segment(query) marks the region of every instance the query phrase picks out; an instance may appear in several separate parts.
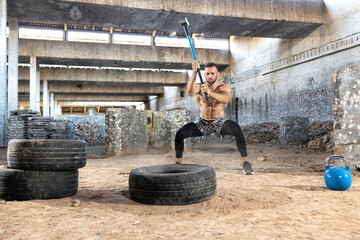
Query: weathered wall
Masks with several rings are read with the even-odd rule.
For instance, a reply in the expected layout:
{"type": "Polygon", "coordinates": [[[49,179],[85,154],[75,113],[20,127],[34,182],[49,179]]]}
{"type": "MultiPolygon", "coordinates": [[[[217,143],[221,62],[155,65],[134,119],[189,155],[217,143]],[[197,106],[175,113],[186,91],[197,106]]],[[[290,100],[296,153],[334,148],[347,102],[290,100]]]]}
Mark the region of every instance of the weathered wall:
{"type": "Polygon", "coordinates": [[[360,168],[360,111],[359,109],[360,105],[360,65],[356,65],[342,70],[334,74],[335,90],[335,102],[334,106],[335,126],[334,130],[335,152],[336,154],[343,155],[349,159],[352,163],[360,168]]]}
{"type": "Polygon", "coordinates": [[[108,109],[106,113],[105,120],[106,123],[105,126],[106,137],[105,141],[106,145],[106,153],[110,155],[116,154],[117,155],[138,153],[147,149],[147,115],[146,111],[141,111],[131,108],[115,108],[113,109],[108,109]]]}
{"type": "Polygon", "coordinates": [[[292,116],[299,116],[308,117],[310,121],[326,121],[333,120],[332,105],[334,100],[332,74],[340,68],[359,62],[358,53],[360,49],[360,27],[356,20],[360,17],[360,2],[355,0],[346,2],[334,1],[325,1],[326,10],[323,17],[323,25],[305,38],[293,40],[231,37],[231,53],[233,58],[231,66],[228,70],[226,78],[232,82],[232,87],[236,89],[235,98],[238,98],[238,105],[232,104],[230,111],[233,119],[237,110],[240,125],[265,122],[279,122],[281,117],[292,116]]]}
{"type": "MultiPolygon", "coordinates": [[[[241,125],[270,122],[280,122],[280,117],[295,116],[309,117],[310,122],[318,121],[323,122],[334,121],[332,106],[334,100],[332,74],[340,69],[359,62],[360,42],[360,26],[358,22],[360,15],[360,1],[352,0],[348,1],[324,1],[325,9],[322,19],[323,25],[306,37],[294,40],[266,38],[238,37],[230,37],[230,49],[232,57],[231,65],[221,75],[225,82],[229,84],[233,90],[232,97],[225,110],[226,117],[236,120],[241,125]]],[[[198,116],[198,110],[194,99],[186,95],[185,99],[179,97],[181,88],[170,91],[166,88],[164,97],[158,100],[159,111],[174,108],[185,108],[191,111],[192,121],[198,116]]]]}

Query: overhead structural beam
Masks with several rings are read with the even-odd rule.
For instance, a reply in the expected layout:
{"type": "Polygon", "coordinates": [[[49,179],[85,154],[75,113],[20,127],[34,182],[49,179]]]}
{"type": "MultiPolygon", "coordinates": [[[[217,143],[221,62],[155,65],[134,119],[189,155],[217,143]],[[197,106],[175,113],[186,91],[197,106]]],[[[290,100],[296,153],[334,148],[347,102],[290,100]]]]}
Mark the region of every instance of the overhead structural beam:
{"type": "MultiPolygon", "coordinates": [[[[93,101],[100,102],[144,102],[148,100],[148,97],[139,95],[133,96],[111,95],[105,95],[83,94],[56,94],[56,97],[54,94],[54,98],[55,100],[55,96],[58,101],[78,101],[85,102],[90,101],[95,102],[93,101]]],[[[22,94],[18,99],[22,102],[28,102],[28,97],[26,94],[22,94]]]]}
{"type": "Polygon", "coordinates": [[[148,96],[124,96],[112,95],[108,96],[104,95],[67,95],[57,94],[56,97],[59,101],[88,101],[109,102],[144,102],[148,100],[148,96]]]}
{"type": "MultiPolygon", "coordinates": [[[[144,101],[120,101],[122,102],[116,101],[58,101],[58,106],[119,106],[127,104],[134,102],[146,102],[144,101]]],[[[29,102],[27,101],[19,101],[19,105],[25,107],[29,106],[29,102]]],[[[42,107],[45,105],[41,105],[42,107]]]]}
{"type": "MultiPolygon", "coordinates": [[[[95,106],[116,106],[133,105],[134,102],[93,102],[89,101],[83,102],[63,101],[58,101],[58,105],[61,106],[78,106],[82,107],[95,106]]],[[[143,101],[137,101],[140,103],[143,101]]]]}
{"type": "MultiPolygon", "coordinates": [[[[44,41],[24,39],[19,39],[19,56],[28,57],[33,54],[37,56],[40,64],[76,65],[87,66],[114,67],[120,67],[170,69],[174,68],[179,69],[191,69],[191,63],[193,60],[191,53],[188,48],[168,47],[157,47],[145,46],[123,45],[120,47],[114,44],[111,45],[107,44],[59,41],[44,41]]],[[[210,62],[215,62],[223,68],[229,65],[231,60],[231,55],[229,51],[209,49],[196,49],[198,60],[203,64],[210,62]]]]}
{"type": "MultiPolygon", "coordinates": [[[[92,83],[96,82],[106,84],[129,85],[151,85],[174,86],[182,86],[188,83],[188,76],[187,72],[164,72],[142,71],[131,71],[109,70],[78,69],[45,68],[40,68],[41,75],[41,79],[48,79],[49,84],[62,82],[63,83],[67,81],[75,83],[92,83]]],[[[29,68],[23,67],[19,67],[19,79],[24,80],[29,80],[29,68]]]]}
{"type": "MultiPolygon", "coordinates": [[[[152,95],[164,95],[164,88],[159,86],[125,86],[127,87],[119,86],[113,86],[91,85],[86,85],[76,86],[78,85],[50,84],[49,87],[49,92],[52,93],[57,94],[61,93],[66,94],[78,94],[109,95],[141,95],[145,96],[152,95]]],[[[29,93],[29,84],[19,83],[19,93],[29,93]]]]}

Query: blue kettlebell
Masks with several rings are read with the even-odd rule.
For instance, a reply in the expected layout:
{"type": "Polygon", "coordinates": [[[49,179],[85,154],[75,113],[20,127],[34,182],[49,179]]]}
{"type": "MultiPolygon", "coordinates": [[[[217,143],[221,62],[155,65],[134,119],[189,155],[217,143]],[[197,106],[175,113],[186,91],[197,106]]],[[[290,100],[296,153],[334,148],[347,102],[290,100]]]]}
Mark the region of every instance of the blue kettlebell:
{"type": "Polygon", "coordinates": [[[325,161],[325,173],[324,177],[325,183],[328,188],[332,190],[340,191],[344,191],[348,189],[351,185],[352,183],[352,179],[350,171],[350,165],[348,159],[342,156],[337,156],[333,155],[328,157],[325,161]],[[334,160],[339,160],[345,162],[345,168],[343,167],[336,166],[330,167],[330,163],[336,161],[334,160]]]}

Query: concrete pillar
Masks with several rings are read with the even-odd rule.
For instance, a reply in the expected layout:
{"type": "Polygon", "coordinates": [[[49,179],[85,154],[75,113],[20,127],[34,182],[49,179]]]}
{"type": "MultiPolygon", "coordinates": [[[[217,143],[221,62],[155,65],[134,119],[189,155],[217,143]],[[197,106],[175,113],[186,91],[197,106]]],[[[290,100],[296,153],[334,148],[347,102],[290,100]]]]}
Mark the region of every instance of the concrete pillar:
{"type": "Polygon", "coordinates": [[[48,117],[49,115],[49,98],[48,85],[48,81],[49,80],[45,79],[43,81],[43,116],[48,117]]]}
{"type": "Polygon", "coordinates": [[[8,69],[8,115],[10,115],[10,111],[17,110],[18,110],[18,38],[19,34],[18,19],[16,18],[10,18],[9,23],[9,47],[8,51],[9,57],[8,55],[9,60],[8,69]]]}
{"type": "Polygon", "coordinates": [[[40,112],[40,69],[38,64],[37,63],[36,74],[36,111],[40,112]]]}
{"type": "Polygon", "coordinates": [[[55,110],[55,115],[62,115],[62,108],[60,104],[58,104],[58,101],[59,100],[55,99],[55,105],[54,103],[55,107],[54,106],[55,110]]]}
{"type": "Polygon", "coordinates": [[[58,102],[55,98],[55,100],[54,103],[55,101],[54,106],[54,116],[57,115],[58,115],[58,102]]]}
{"type": "Polygon", "coordinates": [[[50,116],[55,116],[55,104],[54,97],[54,93],[51,93],[50,96],[50,107],[51,113],[50,111],[50,116]]]}
{"type": "Polygon", "coordinates": [[[6,36],[7,18],[7,0],[0,0],[0,57],[0,112],[0,146],[6,145],[6,123],[7,115],[6,117],[7,105],[7,69],[6,65],[7,61],[7,40],[6,36]]]}
{"type": "Polygon", "coordinates": [[[29,98],[30,105],[29,109],[32,110],[36,110],[36,92],[37,70],[37,60],[35,56],[31,56],[30,59],[30,90],[29,88],[30,100],[29,98]]]}
{"type": "Polygon", "coordinates": [[[62,115],[62,106],[58,104],[57,107],[57,115],[62,115]]]}

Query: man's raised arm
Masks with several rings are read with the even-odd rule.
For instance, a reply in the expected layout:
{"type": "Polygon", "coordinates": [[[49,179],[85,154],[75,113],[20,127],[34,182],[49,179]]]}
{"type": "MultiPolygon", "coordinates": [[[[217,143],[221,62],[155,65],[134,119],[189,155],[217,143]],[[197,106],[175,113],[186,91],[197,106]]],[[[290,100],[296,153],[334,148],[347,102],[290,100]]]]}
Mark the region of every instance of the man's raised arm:
{"type": "Polygon", "coordinates": [[[194,61],[192,64],[193,72],[187,85],[187,91],[189,96],[194,96],[200,92],[200,88],[196,83],[197,72],[197,68],[200,68],[200,65],[198,61],[194,61]]]}

